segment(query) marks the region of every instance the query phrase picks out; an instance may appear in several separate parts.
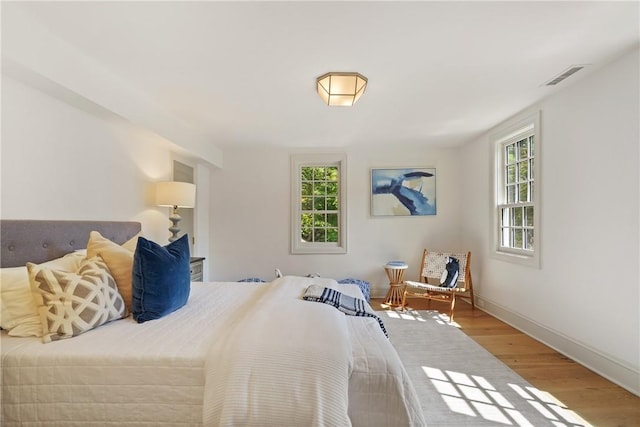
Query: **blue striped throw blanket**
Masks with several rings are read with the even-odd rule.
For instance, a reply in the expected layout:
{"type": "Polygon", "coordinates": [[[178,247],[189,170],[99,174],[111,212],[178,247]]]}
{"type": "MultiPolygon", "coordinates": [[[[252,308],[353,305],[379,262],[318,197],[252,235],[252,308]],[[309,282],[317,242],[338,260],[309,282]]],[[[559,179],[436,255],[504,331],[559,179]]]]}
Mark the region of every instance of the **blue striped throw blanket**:
{"type": "Polygon", "coordinates": [[[374,313],[367,302],[362,299],[352,297],[344,294],[334,289],[318,285],[310,285],[306,290],[303,299],[305,300],[325,303],[333,306],[344,313],[348,315],[363,317],[371,317],[376,319],[385,335],[388,337],[386,329],[381,318],[374,313]]]}

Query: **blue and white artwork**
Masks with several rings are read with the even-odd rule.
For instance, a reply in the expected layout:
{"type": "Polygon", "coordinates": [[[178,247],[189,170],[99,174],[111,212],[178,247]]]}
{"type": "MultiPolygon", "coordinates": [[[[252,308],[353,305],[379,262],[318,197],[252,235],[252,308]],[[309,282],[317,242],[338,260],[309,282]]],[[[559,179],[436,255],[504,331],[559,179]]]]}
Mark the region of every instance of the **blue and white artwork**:
{"type": "Polygon", "coordinates": [[[411,216],[436,215],[436,168],[399,168],[397,169],[371,169],[371,212],[372,216],[411,216]]]}

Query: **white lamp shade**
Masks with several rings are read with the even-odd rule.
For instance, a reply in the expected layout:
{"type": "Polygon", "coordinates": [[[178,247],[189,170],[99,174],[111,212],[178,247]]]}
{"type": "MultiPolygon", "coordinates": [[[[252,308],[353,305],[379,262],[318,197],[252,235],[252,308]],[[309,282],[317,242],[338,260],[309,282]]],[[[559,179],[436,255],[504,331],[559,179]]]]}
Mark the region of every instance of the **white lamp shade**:
{"type": "Polygon", "coordinates": [[[193,183],[179,182],[160,182],[156,184],[156,204],[159,206],[174,206],[191,208],[195,206],[196,187],[193,183]]]}

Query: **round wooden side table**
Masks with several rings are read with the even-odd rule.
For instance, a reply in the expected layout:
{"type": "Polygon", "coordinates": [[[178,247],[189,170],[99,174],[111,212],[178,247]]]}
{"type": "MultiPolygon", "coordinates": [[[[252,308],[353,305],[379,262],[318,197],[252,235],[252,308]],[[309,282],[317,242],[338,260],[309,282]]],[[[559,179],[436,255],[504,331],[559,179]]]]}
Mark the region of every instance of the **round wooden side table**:
{"type": "Polygon", "coordinates": [[[390,283],[389,284],[390,288],[386,296],[384,304],[391,306],[402,306],[402,302],[404,289],[403,279],[404,273],[408,266],[404,263],[400,262],[390,262],[384,266],[387,275],[390,283]]]}

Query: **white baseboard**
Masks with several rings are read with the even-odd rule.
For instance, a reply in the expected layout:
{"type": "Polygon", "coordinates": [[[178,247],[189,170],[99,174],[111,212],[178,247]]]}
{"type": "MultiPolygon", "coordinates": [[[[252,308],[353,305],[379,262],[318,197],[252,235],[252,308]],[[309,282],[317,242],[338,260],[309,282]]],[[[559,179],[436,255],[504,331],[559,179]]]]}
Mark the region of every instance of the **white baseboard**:
{"type": "Polygon", "coordinates": [[[612,382],[640,397],[640,371],[636,368],[614,358],[562,334],[552,330],[532,320],[515,313],[500,305],[484,298],[476,296],[476,307],[486,312],[577,362],[612,382]]]}

